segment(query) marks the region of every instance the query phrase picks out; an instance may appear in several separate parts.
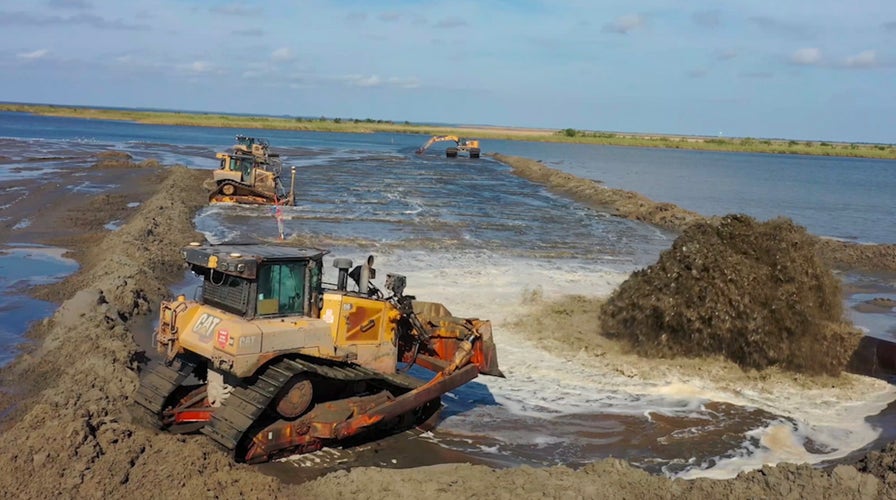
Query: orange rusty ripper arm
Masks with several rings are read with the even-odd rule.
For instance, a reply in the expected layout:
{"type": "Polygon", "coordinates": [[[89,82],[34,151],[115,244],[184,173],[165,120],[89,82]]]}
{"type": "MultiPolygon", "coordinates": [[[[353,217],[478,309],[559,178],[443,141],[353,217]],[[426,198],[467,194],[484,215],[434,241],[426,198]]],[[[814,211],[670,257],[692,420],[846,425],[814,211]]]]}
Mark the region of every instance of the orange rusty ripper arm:
{"type": "Polygon", "coordinates": [[[449,375],[444,372],[439,373],[427,383],[389,402],[383,404],[367,412],[335,425],[334,434],[337,439],[343,439],[359,432],[365,428],[380,421],[396,417],[417,407],[476,378],[478,371],[475,365],[469,364],[449,375]]]}
{"type": "Polygon", "coordinates": [[[320,404],[306,416],[295,421],[279,421],[256,433],[243,459],[248,463],[256,463],[268,460],[272,454],[284,449],[297,449],[304,453],[320,449],[327,441],[344,439],[359,433],[379,422],[399,416],[427,403],[475,378],[478,373],[475,365],[469,364],[449,375],[442,371],[425,384],[396,398],[385,391],[370,396],[356,397],[320,404]]]}

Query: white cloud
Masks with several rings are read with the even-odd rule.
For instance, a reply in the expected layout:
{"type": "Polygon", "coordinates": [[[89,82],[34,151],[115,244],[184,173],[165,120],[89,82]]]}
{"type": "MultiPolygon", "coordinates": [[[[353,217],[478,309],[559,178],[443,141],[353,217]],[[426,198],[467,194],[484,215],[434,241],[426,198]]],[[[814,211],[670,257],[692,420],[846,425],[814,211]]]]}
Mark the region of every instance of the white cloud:
{"type": "Polygon", "coordinates": [[[643,15],[637,14],[630,14],[619,17],[611,23],[609,23],[604,25],[602,31],[611,33],[626,34],[644,26],[646,21],[643,15]]]}
{"type": "Polygon", "coordinates": [[[362,75],[350,75],[343,78],[349,85],[357,87],[380,87],[387,86],[406,89],[420,88],[420,80],[416,77],[405,78],[397,77],[382,78],[377,75],[364,76],[362,75]]]}
{"type": "Polygon", "coordinates": [[[374,87],[379,86],[383,83],[381,79],[376,75],[371,75],[367,77],[361,76],[355,76],[349,77],[349,81],[350,85],[354,86],[363,87],[374,87]]]}
{"type": "Polygon", "coordinates": [[[797,50],[791,55],[790,60],[793,64],[802,65],[818,65],[822,60],[822,53],[820,49],[816,48],[802,48],[797,50]]]}
{"type": "Polygon", "coordinates": [[[389,84],[398,87],[408,89],[416,88],[420,87],[420,81],[416,77],[406,78],[391,77],[388,81],[389,84]]]}
{"type": "Polygon", "coordinates": [[[32,60],[36,60],[44,57],[49,54],[49,49],[39,49],[30,52],[26,52],[17,54],[17,57],[21,59],[32,60]]]}
{"type": "Polygon", "coordinates": [[[867,68],[876,66],[878,63],[876,52],[873,50],[867,50],[846,58],[846,66],[853,68],[867,68]]]}
{"type": "Polygon", "coordinates": [[[283,62],[291,60],[295,57],[293,53],[289,48],[285,47],[281,47],[273,51],[271,55],[271,60],[278,62],[283,62]]]}
{"type": "Polygon", "coordinates": [[[215,68],[213,64],[206,61],[197,60],[193,62],[179,65],[180,68],[191,73],[197,74],[206,74],[215,71],[215,68]]]}

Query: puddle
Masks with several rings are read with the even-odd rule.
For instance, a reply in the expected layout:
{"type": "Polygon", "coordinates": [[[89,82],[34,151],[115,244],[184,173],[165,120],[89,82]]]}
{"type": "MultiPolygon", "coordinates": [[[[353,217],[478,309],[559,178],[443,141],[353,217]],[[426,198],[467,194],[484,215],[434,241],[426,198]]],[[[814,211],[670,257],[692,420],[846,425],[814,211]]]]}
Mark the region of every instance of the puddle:
{"type": "Polygon", "coordinates": [[[0,248],[0,367],[4,366],[18,355],[17,346],[26,340],[24,334],[31,323],[49,316],[57,308],[56,304],[31,298],[23,294],[24,290],[35,285],[51,283],[59,280],[77,269],[77,262],[63,257],[65,249],[35,245],[12,244],[0,248]]]}

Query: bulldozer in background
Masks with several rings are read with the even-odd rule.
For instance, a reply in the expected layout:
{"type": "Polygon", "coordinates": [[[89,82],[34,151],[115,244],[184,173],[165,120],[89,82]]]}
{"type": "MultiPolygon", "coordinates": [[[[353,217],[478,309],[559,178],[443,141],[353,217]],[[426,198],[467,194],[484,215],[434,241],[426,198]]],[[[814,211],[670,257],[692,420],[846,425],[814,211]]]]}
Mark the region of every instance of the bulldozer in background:
{"type": "Polygon", "coordinates": [[[441,406],[441,395],[483,374],[501,377],[489,320],[455,317],[440,303],[419,301],[404,293],[406,277],[396,274],[386,275],[385,294],[370,281],[376,277],[372,256],[354,269],[350,259],[338,258],[332,262],[339,272],[336,284],[323,282],[323,256],[329,252],[317,249],[267,245],[202,245],[195,243],[183,249],[183,257],[192,271],[203,279],[196,301],[181,297],[161,303],[159,324],[154,339],[163,362],[151,362],[142,373],[135,401],[150,411],[160,427],[176,433],[202,432],[232,452],[238,462],[259,463],[288,454],[312,452],[324,447],[371,439],[413,427],[431,418],[441,406]],[[436,373],[428,382],[406,373],[415,364],[436,373]],[[348,290],[349,277],[357,284],[357,290],[348,290]]]}
{"type": "Polygon", "coordinates": [[[281,179],[282,163],[279,155],[270,154],[268,140],[241,135],[237,135],[235,144],[230,152],[221,152],[216,154],[216,158],[220,160],[220,165],[206,185],[209,190],[209,203],[231,203],[265,205],[294,205],[295,171],[293,167],[289,190],[286,189],[281,179]]]}
{"type": "Polygon", "coordinates": [[[416,154],[423,154],[429,147],[438,142],[449,141],[453,141],[455,146],[446,148],[446,157],[453,158],[462,153],[472,158],[480,158],[480,145],[478,139],[466,139],[451,135],[433,136],[423,145],[416,150],[416,154]]]}

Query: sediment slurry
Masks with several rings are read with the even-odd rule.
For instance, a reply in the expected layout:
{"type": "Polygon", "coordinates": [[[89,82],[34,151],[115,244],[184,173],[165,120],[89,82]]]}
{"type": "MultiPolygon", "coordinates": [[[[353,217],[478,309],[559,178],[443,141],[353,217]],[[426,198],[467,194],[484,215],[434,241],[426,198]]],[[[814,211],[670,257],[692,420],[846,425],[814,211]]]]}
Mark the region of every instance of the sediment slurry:
{"type": "Polygon", "coordinates": [[[174,166],[164,171],[164,179],[118,230],[70,241],[90,244],[76,252],[82,270],[54,287],[64,300],[56,313],[30,331],[37,344],[0,372],[3,387],[23,389],[24,396],[2,398],[4,446],[0,450],[0,491],[13,498],[200,497],[231,498],[287,497],[358,498],[570,498],[879,498],[896,496],[896,478],[891,461],[876,459],[866,467],[876,475],[862,473],[854,467],[840,466],[829,472],[803,466],[785,464],[745,473],[732,480],[674,480],[649,474],[618,460],[602,460],[577,471],[564,467],[496,469],[462,463],[403,470],[365,468],[336,472],[301,485],[287,485],[261,473],[257,467],[235,464],[228,455],[203,436],[174,436],[157,431],[130,399],[137,386],[141,357],[133,338],[136,317],[151,314],[171,283],[183,274],[180,247],[197,236],[190,221],[206,197],[200,183],[209,174],[174,166]]]}
{"type": "Polygon", "coordinates": [[[659,258],[657,263],[635,272],[612,293],[603,309],[601,327],[604,335],[625,340],[635,352],[647,357],[708,356],[720,355],[747,369],[763,369],[775,366],[802,373],[837,375],[844,369],[863,334],[844,319],[840,283],[816,255],[815,240],[801,227],[784,218],[760,223],[745,215],[728,215],[712,223],[701,222],[690,225],[659,258]]]}
{"type": "MultiPolygon", "coordinates": [[[[621,217],[644,222],[679,232],[696,222],[717,222],[719,218],[714,216],[703,216],[670,203],[656,202],[638,193],[607,187],[597,181],[581,178],[527,158],[492,153],[493,158],[509,166],[514,174],[545,186],[555,192],[595,208],[604,210],[621,217]]],[[[817,241],[816,250],[826,264],[836,269],[868,271],[896,271],[896,244],[860,244],[814,237],[817,241]]]]}

